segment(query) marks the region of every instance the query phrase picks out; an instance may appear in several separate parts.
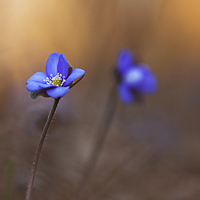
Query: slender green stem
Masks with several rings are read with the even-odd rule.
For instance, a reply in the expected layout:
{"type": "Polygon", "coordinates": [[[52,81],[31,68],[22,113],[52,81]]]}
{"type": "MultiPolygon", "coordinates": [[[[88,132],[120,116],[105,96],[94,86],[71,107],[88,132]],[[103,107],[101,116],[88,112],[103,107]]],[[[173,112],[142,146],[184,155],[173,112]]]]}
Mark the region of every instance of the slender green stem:
{"type": "Polygon", "coordinates": [[[38,145],[36,150],[32,167],[31,172],[30,179],[27,188],[26,196],[26,200],[30,200],[31,196],[32,189],[35,176],[37,168],[38,163],[40,156],[44,141],[46,137],[47,132],[50,125],[55,112],[60,99],[61,98],[58,98],[54,100],[54,103],[50,112],[47,120],[42,132],[38,145]]]}
{"type": "Polygon", "coordinates": [[[85,187],[86,187],[90,177],[94,170],[97,163],[104,144],[107,136],[108,136],[108,131],[111,123],[117,106],[116,89],[116,84],[113,84],[115,85],[111,88],[109,96],[103,115],[98,128],[97,131],[96,141],[92,150],[91,153],[89,160],[83,175],[78,185],[77,193],[75,194],[79,197],[77,198],[84,198],[82,195],[82,193],[85,187]]]}

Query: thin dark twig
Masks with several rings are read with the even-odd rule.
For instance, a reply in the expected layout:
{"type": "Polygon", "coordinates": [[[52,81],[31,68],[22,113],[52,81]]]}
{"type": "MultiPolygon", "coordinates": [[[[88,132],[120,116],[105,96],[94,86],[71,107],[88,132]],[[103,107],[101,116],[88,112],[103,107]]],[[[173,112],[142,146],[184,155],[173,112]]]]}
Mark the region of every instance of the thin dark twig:
{"type": "Polygon", "coordinates": [[[41,135],[38,145],[36,150],[32,167],[31,172],[30,179],[27,188],[26,196],[26,200],[30,200],[31,196],[32,189],[35,176],[37,168],[38,163],[40,156],[44,141],[46,137],[47,132],[53,117],[56,109],[59,102],[60,98],[58,98],[54,100],[54,103],[50,112],[47,120],[41,135]]]}
{"type": "Polygon", "coordinates": [[[97,163],[104,144],[107,136],[108,136],[108,131],[111,123],[117,106],[116,89],[116,84],[113,84],[115,85],[111,88],[107,104],[104,111],[103,116],[100,122],[99,127],[97,130],[97,136],[96,141],[92,150],[91,153],[88,163],[84,172],[83,176],[80,181],[78,185],[78,188],[75,194],[79,196],[77,197],[81,197],[81,195],[84,189],[87,185],[87,181],[88,182],[91,175],[92,174],[97,163]]]}

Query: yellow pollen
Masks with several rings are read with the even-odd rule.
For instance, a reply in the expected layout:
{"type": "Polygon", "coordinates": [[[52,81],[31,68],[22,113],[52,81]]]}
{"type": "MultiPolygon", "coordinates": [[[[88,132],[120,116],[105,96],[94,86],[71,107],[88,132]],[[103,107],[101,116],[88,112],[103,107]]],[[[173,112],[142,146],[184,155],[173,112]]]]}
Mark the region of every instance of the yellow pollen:
{"type": "Polygon", "coordinates": [[[62,79],[59,77],[54,77],[52,80],[53,85],[60,86],[61,86],[62,83],[62,79]]]}

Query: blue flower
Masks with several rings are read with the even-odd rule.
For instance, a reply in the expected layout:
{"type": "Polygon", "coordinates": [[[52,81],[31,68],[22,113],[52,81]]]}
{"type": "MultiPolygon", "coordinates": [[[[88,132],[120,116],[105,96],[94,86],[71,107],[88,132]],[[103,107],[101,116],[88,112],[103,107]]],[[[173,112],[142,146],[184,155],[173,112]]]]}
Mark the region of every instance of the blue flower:
{"type": "Polygon", "coordinates": [[[141,99],[139,98],[146,94],[150,94],[154,93],[157,89],[157,80],[155,76],[151,70],[148,66],[142,63],[136,63],[132,54],[129,49],[122,49],[119,53],[117,59],[117,63],[116,74],[118,85],[118,91],[119,97],[121,101],[128,104],[141,99]]]}
{"type": "Polygon", "coordinates": [[[46,73],[42,72],[38,72],[31,76],[26,83],[27,90],[31,92],[30,96],[34,99],[41,95],[45,97],[51,97],[56,99],[62,97],[67,93],[70,88],[74,86],[77,82],[81,80],[85,74],[85,71],[81,69],[75,68],[77,69],[73,69],[63,54],[58,53],[54,53],[50,54],[47,60],[45,69],[46,73]],[[76,82],[75,79],[79,79],[76,82]]]}

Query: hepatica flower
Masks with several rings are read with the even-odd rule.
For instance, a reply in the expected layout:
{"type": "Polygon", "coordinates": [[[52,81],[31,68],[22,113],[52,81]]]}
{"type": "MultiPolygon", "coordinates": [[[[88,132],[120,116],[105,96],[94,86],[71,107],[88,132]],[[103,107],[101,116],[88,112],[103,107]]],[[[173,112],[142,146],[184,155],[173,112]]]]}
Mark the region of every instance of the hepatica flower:
{"type": "Polygon", "coordinates": [[[116,77],[117,77],[118,89],[119,98],[125,103],[131,103],[137,100],[140,100],[140,97],[147,94],[151,94],[155,92],[157,89],[157,80],[151,69],[145,64],[141,63],[136,63],[132,54],[128,49],[122,49],[119,53],[117,60],[116,77]]]}
{"type": "Polygon", "coordinates": [[[54,53],[50,54],[47,60],[45,69],[46,73],[42,72],[38,72],[31,76],[26,83],[26,88],[27,86],[28,91],[31,91],[30,97],[34,99],[41,95],[45,97],[51,97],[55,99],[62,97],[67,93],[70,88],[74,86],[77,82],[81,80],[85,74],[85,71],[81,69],[77,68],[73,69],[71,65],[68,62],[66,58],[63,54],[58,53],[54,53]]]}

